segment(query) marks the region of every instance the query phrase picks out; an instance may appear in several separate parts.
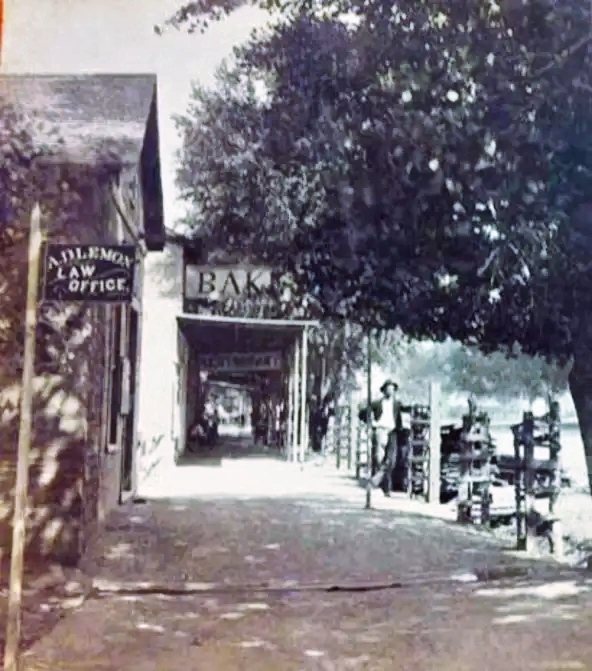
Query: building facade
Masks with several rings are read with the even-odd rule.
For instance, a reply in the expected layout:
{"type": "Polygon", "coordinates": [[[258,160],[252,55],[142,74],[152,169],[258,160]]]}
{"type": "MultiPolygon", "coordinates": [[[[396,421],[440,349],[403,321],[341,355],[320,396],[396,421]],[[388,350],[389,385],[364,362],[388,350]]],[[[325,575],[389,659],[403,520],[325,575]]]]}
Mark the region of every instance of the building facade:
{"type": "MultiPolygon", "coordinates": [[[[49,242],[76,244],[131,244],[136,250],[134,293],[130,304],[105,304],[90,302],[40,304],[34,387],[34,403],[27,547],[30,555],[50,556],[66,563],[75,563],[108,511],[134,493],[136,482],[136,455],[143,307],[143,275],[146,256],[165,247],[158,130],[156,78],[151,75],[86,75],[78,76],[0,76],[0,97],[29,117],[46,120],[54,133],[49,137],[43,129],[35,140],[45,148],[38,162],[44,185],[37,198],[42,212],[41,225],[49,242]]],[[[9,556],[17,447],[27,264],[27,219],[13,223],[23,232],[9,249],[11,264],[0,264],[0,284],[8,288],[2,297],[0,334],[0,547],[4,557],[9,556]]]]}

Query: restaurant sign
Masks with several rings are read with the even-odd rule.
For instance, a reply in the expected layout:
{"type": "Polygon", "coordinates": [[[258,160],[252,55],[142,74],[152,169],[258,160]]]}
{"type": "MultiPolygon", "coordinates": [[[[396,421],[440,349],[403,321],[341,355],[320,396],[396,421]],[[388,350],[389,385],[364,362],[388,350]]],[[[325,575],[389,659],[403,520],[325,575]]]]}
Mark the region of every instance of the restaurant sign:
{"type": "Polygon", "coordinates": [[[209,355],[201,355],[199,358],[201,370],[206,370],[214,372],[249,372],[260,371],[281,370],[282,364],[282,357],[281,352],[270,352],[266,353],[236,353],[209,355]]]}
{"type": "Polygon", "coordinates": [[[132,300],[136,251],[133,245],[80,245],[48,244],[45,256],[44,297],[45,301],[69,301],[120,302],[127,303],[132,300]]]}

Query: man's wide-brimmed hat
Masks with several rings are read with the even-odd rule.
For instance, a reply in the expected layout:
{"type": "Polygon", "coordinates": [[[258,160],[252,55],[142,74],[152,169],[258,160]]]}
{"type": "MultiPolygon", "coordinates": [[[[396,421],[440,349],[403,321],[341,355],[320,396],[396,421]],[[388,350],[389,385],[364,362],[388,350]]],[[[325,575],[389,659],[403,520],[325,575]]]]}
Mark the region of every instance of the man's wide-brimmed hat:
{"type": "Polygon", "coordinates": [[[387,379],[382,385],[380,388],[380,392],[384,394],[384,392],[388,386],[393,386],[393,387],[396,392],[399,388],[397,383],[390,379],[387,379]]]}

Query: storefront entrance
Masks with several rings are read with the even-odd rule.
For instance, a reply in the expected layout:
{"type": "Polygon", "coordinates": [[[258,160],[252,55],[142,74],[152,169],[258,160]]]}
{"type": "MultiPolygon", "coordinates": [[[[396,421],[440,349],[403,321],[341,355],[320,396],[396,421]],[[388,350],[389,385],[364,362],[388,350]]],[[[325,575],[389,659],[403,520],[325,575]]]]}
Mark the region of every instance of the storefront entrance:
{"type": "Polygon", "coordinates": [[[308,447],[307,368],[308,332],[317,325],[313,321],[235,318],[190,314],[182,314],[177,319],[177,358],[175,362],[176,382],[174,393],[173,439],[177,458],[186,454],[193,438],[192,430],[204,409],[207,388],[219,383],[233,385],[242,389],[249,398],[250,417],[245,417],[245,423],[251,422],[253,444],[274,450],[290,461],[303,461],[308,447]]]}

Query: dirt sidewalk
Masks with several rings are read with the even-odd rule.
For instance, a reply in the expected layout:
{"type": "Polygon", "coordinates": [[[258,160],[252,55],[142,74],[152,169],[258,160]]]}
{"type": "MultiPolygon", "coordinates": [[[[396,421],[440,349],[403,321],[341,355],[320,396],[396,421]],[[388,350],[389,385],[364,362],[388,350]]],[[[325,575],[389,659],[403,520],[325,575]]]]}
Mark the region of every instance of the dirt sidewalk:
{"type": "Polygon", "coordinates": [[[341,669],[441,671],[539,669],[592,669],[592,642],[588,643],[592,597],[592,585],[584,576],[564,574],[555,563],[516,559],[495,537],[456,525],[402,499],[380,504],[383,510],[362,510],[363,494],[350,484],[305,474],[287,482],[276,469],[273,482],[252,483],[250,496],[245,487],[236,494],[214,494],[199,477],[211,482],[211,474],[194,471],[195,487],[210,493],[189,497],[181,477],[168,491],[182,492],[183,498],[164,498],[117,511],[111,518],[93,562],[85,567],[97,576],[96,585],[122,589],[139,582],[153,594],[103,594],[96,592],[25,655],[25,669],[132,669],[136,671],[184,668],[199,671],[341,669]],[[162,592],[194,583],[195,594],[174,596],[162,592]],[[385,587],[368,592],[360,587],[380,583],[385,587]],[[538,581],[545,573],[547,585],[538,581]]]}

